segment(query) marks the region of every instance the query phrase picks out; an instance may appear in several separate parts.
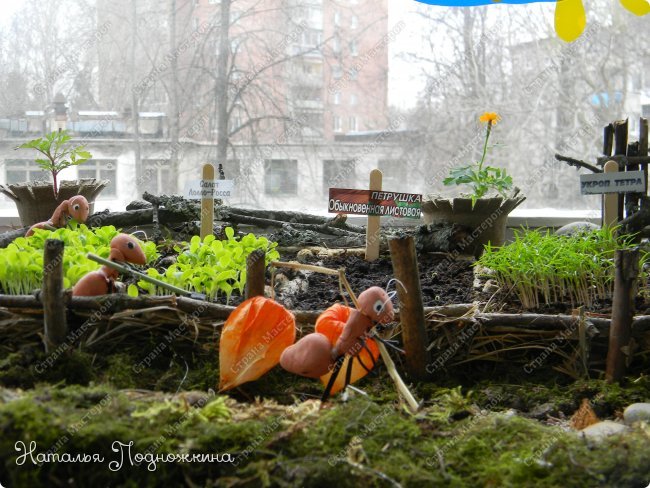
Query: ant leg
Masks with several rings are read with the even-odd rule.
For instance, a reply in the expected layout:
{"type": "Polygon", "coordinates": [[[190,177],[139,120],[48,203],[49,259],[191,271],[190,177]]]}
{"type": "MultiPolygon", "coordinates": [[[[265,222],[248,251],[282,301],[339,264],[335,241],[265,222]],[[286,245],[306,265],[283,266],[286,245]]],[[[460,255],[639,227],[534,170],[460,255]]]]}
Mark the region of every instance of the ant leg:
{"type": "Polygon", "coordinates": [[[326,402],[329,397],[334,384],[337,378],[343,363],[345,356],[343,355],[338,357],[333,368],[332,373],[329,380],[325,390],[321,398],[321,402],[326,402]]]}
{"type": "Polygon", "coordinates": [[[348,358],[348,363],[346,373],[344,388],[348,386],[350,384],[352,371],[353,363],[353,357],[348,358]]]}

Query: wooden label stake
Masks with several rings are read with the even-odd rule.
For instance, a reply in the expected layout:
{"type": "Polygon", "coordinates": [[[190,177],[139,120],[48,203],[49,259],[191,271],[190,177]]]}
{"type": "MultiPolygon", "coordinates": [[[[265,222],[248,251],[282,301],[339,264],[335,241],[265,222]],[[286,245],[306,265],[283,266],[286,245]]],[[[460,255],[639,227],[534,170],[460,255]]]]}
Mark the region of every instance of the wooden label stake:
{"type": "MultiPolygon", "coordinates": [[[[200,236],[202,240],[208,235],[212,235],[214,231],[214,192],[211,191],[209,197],[204,196],[201,200],[201,221],[200,236]]],[[[202,174],[202,181],[208,181],[214,185],[214,180],[215,170],[213,165],[208,163],[203,165],[202,174]]]]}
{"type": "MultiPolygon", "coordinates": [[[[618,222],[619,208],[619,195],[616,193],[611,193],[609,194],[605,194],[603,198],[603,218],[602,225],[610,227],[615,226],[618,222]]],[[[617,172],[619,168],[618,163],[610,159],[604,166],[604,172],[607,173],[617,172]]]]}
{"type": "MultiPolygon", "coordinates": [[[[373,261],[379,258],[380,236],[380,216],[368,216],[367,224],[365,261],[373,261]]],[[[370,179],[369,190],[374,191],[382,191],[382,171],[375,169],[370,172],[370,179]]]]}

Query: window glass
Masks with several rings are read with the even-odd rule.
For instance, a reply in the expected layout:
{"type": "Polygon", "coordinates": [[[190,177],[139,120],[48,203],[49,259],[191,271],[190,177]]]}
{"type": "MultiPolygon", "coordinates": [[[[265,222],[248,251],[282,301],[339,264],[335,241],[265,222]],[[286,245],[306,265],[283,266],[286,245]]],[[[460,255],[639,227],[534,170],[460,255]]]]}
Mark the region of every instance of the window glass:
{"type": "Polygon", "coordinates": [[[143,190],[155,195],[170,194],[176,190],[172,185],[172,181],[170,171],[169,160],[151,159],[145,159],[143,162],[143,190]]]}
{"type": "Polygon", "coordinates": [[[411,187],[409,183],[410,178],[409,177],[410,173],[406,171],[404,161],[397,159],[380,159],[378,162],[378,167],[382,172],[382,187],[389,191],[401,191],[408,192],[411,187]]]}
{"type": "Polygon", "coordinates": [[[5,181],[9,184],[23,183],[26,182],[47,181],[51,182],[52,178],[50,173],[43,170],[32,160],[22,159],[9,159],[4,161],[5,171],[5,181]]]}
{"type": "Polygon", "coordinates": [[[109,184],[103,189],[98,198],[113,198],[117,196],[117,162],[113,160],[92,159],[77,167],[78,178],[93,178],[99,180],[108,180],[109,184]]]}
{"type": "Polygon", "coordinates": [[[120,211],[144,189],[153,193],[180,193],[181,185],[208,160],[238,161],[238,174],[247,174],[246,203],[262,208],[308,205],[297,184],[321,188],[339,162],[358,158],[355,170],[360,181],[373,167],[384,167],[389,183],[408,192],[456,196],[469,188],[442,185],[451,168],[469,165],[481,159],[487,129],[478,119],[483,112],[497,112],[501,118],[491,132],[484,163],[507,171],[526,198],[519,210],[557,213],[600,209],[601,197],[580,195],[579,172],[554,158],[558,154],[597,165],[603,154],[603,128],[615,120],[629,120],[628,144],[640,140],[640,117],[650,118],[650,37],[636,34],[647,31],[647,19],[622,10],[612,23],[611,0],[590,0],[587,27],[571,44],[557,39],[552,16],[537,3],[481,7],[451,8],[410,1],[302,0],[231,2],[230,23],[223,30],[220,21],[222,3],[218,0],[175,1],[177,12],[168,11],[173,2],[137,1],[135,11],[119,7],[124,2],[71,0],[52,33],[33,27],[52,23],[47,10],[34,8],[35,1],[20,2],[31,8],[7,9],[0,51],[0,106],[1,184],[51,178],[34,164],[35,153],[13,147],[64,126],[76,142],[104,158],[65,171],[61,178],[90,177],[112,180],[101,196],[112,211],[120,211]],[[218,55],[221,35],[228,50],[227,64],[218,55]],[[179,153],[178,169],[169,167],[170,150],[179,153]],[[150,175],[137,190],[133,174],[150,175]],[[59,92],[65,100],[64,108],[51,105],[59,92]],[[53,69],[46,69],[36,59],[46,59],[53,69]],[[136,172],[135,154],[139,151],[142,161],[136,172]],[[221,154],[217,140],[227,147],[227,155],[221,154]],[[48,46],[66,46],[65,50],[48,50],[48,46]],[[277,161],[266,171],[264,161],[277,161]]]}
{"type": "Polygon", "coordinates": [[[334,115],[336,116],[333,116],[333,128],[334,132],[341,132],[342,130],[342,123],[341,118],[342,117],[334,115]]]}
{"type": "Polygon", "coordinates": [[[349,119],[349,130],[352,131],[357,131],[358,129],[358,120],[356,116],[350,116],[349,119]]]}
{"type": "Polygon", "coordinates": [[[324,194],[328,194],[330,188],[356,188],[356,165],[354,160],[323,160],[323,190],[324,194]]]}
{"type": "Polygon", "coordinates": [[[265,161],[265,193],[268,195],[278,196],[293,195],[297,193],[297,184],[298,180],[297,167],[297,160],[276,159],[265,161]]]}

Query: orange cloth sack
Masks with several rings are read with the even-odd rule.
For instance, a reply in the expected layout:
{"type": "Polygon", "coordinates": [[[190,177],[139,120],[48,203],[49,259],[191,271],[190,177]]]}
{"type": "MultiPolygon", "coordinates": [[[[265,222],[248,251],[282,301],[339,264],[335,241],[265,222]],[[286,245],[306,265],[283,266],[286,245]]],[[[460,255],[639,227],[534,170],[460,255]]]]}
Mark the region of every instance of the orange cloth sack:
{"type": "Polygon", "coordinates": [[[220,383],[219,387],[221,391],[230,389],[247,382],[256,380],[278,364],[282,351],[295,342],[295,320],[293,315],[280,304],[268,298],[258,296],[247,300],[241,304],[233,311],[224,325],[220,340],[219,360],[220,370],[220,383]]]}
{"type": "MultiPolygon", "coordinates": [[[[347,370],[349,361],[353,361],[350,382],[351,384],[367,375],[370,370],[372,370],[380,355],[378,347],[375,340],[371,339],[365,339],[365,345],[356,356],[346,356],[330,393],[334,394],[344,388],[347,370]]],[[[318,317],[315,327],[316,332],[323,334],[329,339],[333,348],[341,334],[345,325],[353,311],[352,308],[339,304],[335,304],[329,308],[318,317]]],[[[332,373],[330,372],[320,378],[324,386],[327,386],[329,380],[332,373]]]]}

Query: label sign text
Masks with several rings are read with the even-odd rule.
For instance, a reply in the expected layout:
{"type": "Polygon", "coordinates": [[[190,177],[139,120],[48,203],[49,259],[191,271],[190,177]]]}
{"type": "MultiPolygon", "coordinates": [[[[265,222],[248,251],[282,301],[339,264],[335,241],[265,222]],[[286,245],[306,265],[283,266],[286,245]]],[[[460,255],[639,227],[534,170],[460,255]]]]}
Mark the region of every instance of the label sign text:
{"type": "Polygon", "coordinates": [[[644,193],[646,190],[646,184],[645,176],[643,171],[629,171],[625,172],[601,173],[580,175],[581,194],[626,193],[644,193]]]}
{"type": "Polygon", "coordinates": [[[422,195],[396,192],[330,188],[329,192],[328,209],[329,213],[337,213],[379,216],[388,216],[420,219],[422,195]]]}
{"type": "Polygon", "coordinates": [[[190,199],[215,198],[225,198],[233,196],[235,187],[234,180],[190,180],[185,183],[184,194],[185,198],[190,199]]]}

